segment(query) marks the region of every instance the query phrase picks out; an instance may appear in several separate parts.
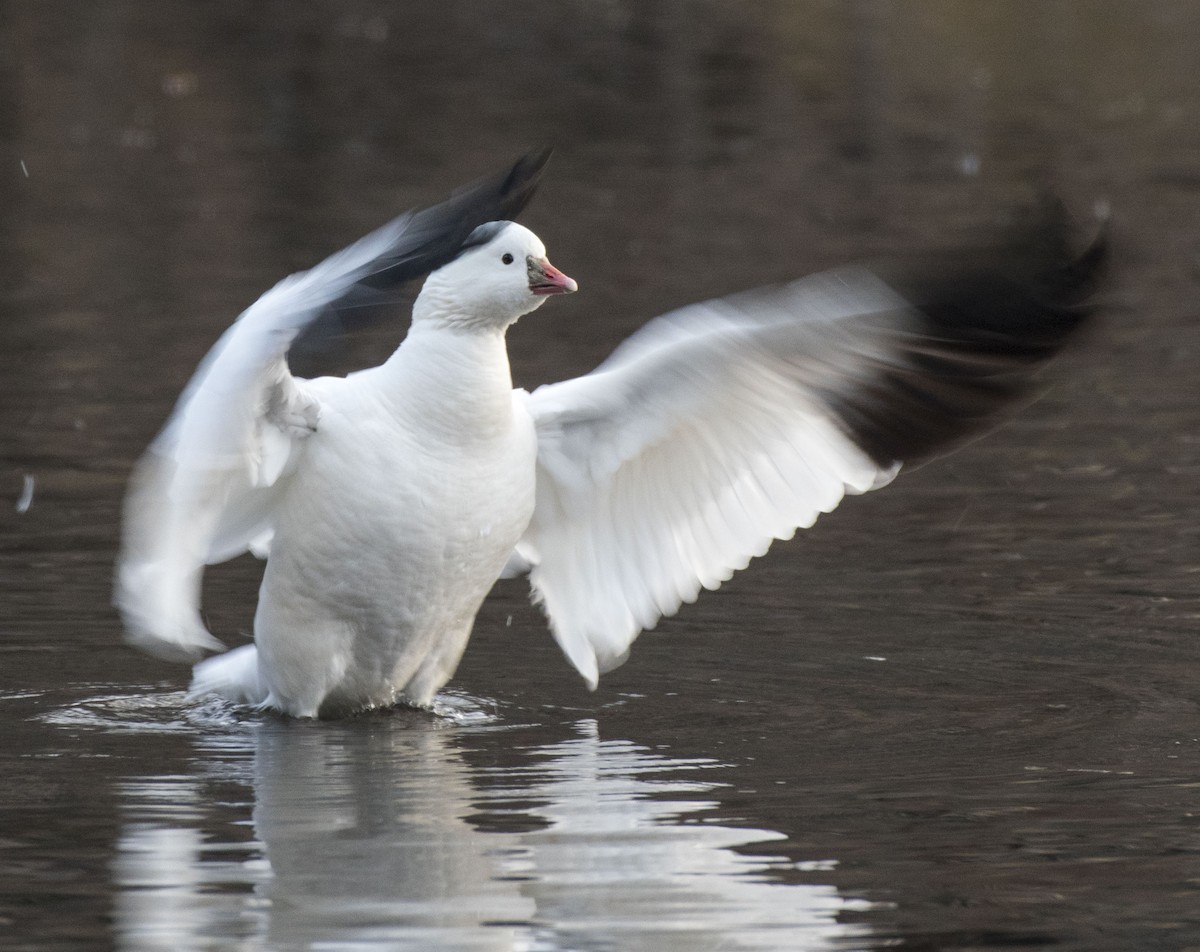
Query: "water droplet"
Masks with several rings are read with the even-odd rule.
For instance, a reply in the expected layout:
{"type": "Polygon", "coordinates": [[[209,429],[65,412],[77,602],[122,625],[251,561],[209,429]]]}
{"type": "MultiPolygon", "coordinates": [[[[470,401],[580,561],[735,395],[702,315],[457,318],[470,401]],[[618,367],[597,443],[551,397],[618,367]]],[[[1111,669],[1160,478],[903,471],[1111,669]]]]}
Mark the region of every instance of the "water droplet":
{"type": "Polygon", "coordinates": [[[33,497],[35,482],[35,478],[31,475],[25,473],[23,488],[22,492],[16,504],[16,513],[23,514],[29,510],[33,497]]]}

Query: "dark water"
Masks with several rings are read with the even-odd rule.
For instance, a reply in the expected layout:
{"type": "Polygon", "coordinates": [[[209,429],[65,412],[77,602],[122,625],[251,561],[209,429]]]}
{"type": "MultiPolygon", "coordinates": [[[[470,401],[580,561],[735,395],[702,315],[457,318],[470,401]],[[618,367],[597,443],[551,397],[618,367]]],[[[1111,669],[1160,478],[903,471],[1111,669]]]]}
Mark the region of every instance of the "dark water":
{"type": "MultiPolygon", "coordinates": [[[[0,2],[0,949],[727,950],[1200,949],[1200,526],[1197,522],[1200,244],[1200,7],[1176,2],[840,3],[724,0],[286,4],[0,2]],[[266,287],[380,222],[547,141],[559,151],[528,221],[584,291],[528,317],[510,336],[515,375],[524,387],[586,371],[645,318],[687,301],[915,244],[941,243],[1002,216],[1049,179],[1084,212],[1101,199],[1113,208],[1117,265],[1102,325],[1048,374],[1043,398],[985,439],[856,500],[638,642],[631,661],[589,694],[559,655],[520,582],[499,585],[439,716],[401,710],[327,725],[291,722],[184,702],[185,673],[125,649],[107,596],[124,478],[199,358],[232,317],[266,287]]],[[[251,621],[256,566],[247,560],[211,572],[205,602],[213,631],[233,642],[251,621]]],[[[347,368],[383,357],[403,332],[398,322],[315,359],[347,368]]]]}

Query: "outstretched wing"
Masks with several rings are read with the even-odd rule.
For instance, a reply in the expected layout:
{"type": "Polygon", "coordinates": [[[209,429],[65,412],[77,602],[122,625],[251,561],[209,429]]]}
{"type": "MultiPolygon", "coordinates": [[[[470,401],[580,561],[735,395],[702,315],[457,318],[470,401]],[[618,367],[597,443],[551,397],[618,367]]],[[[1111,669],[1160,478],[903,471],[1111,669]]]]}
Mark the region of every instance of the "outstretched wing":
{"type": "Polygon", "coordinates": [[[340,383],[335,380],[308,381],[292,377],[285,357],[298,334],[328,311],[386,303],[393,289],[452,260],[477,225],[515,216],[531,197],[549,154],[548,150],[525,157],[506,172],[466,188],[439,205],[399,217],[311,269],[284,279],[246,310],[207,355],[183,393],[170,420],[135,469],[125,504],[123,537],[114,597],[131,642],[162,657],[193,658],[206,649],[222,649],[205,627],[198,612],[203,567],[252,549],[261,553],[270,541],[272,503],[302,454],[305,438],[319,427],[322,390],[340,383]]]}
{"type": "Polygon", "coordinates": [[[1064,225],[1058,218],[1052,230],[977,259],[943,259],[915,272],[852,267],[681,309],[647,324],[592,374],[538,389],[529,399],[539,439],[537,504],[534,519],[516,554],[531,565],[531,583],[564,652],[589,683],[624,660],[637,635],[765,552],[773,539],[786,539],[838,505],[844,495],[866,492],[890,482],[902,463],[931,454],[982,428],[998,409],[1025,389],[1033,371],[1056,352],[1089,312],[1083,303],[1098,277],[1106,251],[1101,240],[1076,261],[1066,251],[1064,225]]]}

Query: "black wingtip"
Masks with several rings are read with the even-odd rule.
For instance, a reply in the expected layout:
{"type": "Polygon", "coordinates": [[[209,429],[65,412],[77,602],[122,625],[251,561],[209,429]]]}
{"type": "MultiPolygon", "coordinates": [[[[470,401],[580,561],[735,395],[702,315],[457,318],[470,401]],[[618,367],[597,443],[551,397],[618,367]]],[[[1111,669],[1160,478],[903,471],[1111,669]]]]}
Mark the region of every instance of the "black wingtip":
{"type": "Polygon", "coordinates": [[[1047,346],[1061,346],[1078,324],[1094,310],[1092,298],[1106,276],[1110,253],[1108,217],[1099,220],[1096,236],[1084,251],[1076,252],[1079,227],[1062,200],[1050,197],[1022,216],[995,242],[882,268],[881,275],[912,304],[922,310],[934,327],[941,327],[954,336],[972,337],[992,334],[1015,343],[1028,338],[1043,340],[1047,346]]]}
{"type": "Polygon", "coordinates": [[[396,287],[408,281],[421,277],[453,260],[461,251],[467,239],[477,227],[488,222],[516,218],[533,197],[553,150],[546,147],[528,153],[517,160],[510,168],[458,190],[442,203],[410,214],[395,246],[374,262],[358,285],[377,291],[396,287]]]}
{"type": "Polygon", "coordinates": [[[875,269],[910,305],[894,363],[838,400],[837,412],[852,439],[879,465],[918,460],[943,452],[982,429],[999,411],[1028,390],[1034,373],[1074,337],[1095,310],[1094,295],[1105,278],[1110,255],[1109,225],[1105,219],[1083,253],[1072,252],[1076,228],[1064,205],[1056,201],[1043,205],[1005,240],[984,250],[939,256],[908,266],[875,269]]]}
{"type": "Polygon", "coordinates": [[[460,190],[445,204],[461,202],[465,221],[469,219],[471,223],[463,236],[463,241],[477,227],[488,222],[515,218],[534,196],[553,151],[553,147],[544,147],[521,156],[508,170],[460,190]]]}
{"type": "Polygon", "coordinates": [[[1108,276],[1111,259],[1111,216],[1105,207],[1098,213],[1096,233],[1085,250],[1072,258],[1069,247],[1058,267],[1041,277],[1046,293],[1055,298],[1073,301],[1088,313],[1095,310],[1094,296],[1108,276]]]}
{"type": "Polygon", "coordinates": [[[553,153],[553,147],[545,146],[540,149],[529,152],[514,163],[505,182],[504,193],[520,199],[520,205],[514,210],[513,215],[520,211],[533,195],[540,182],[541,177],[553,153]]]}

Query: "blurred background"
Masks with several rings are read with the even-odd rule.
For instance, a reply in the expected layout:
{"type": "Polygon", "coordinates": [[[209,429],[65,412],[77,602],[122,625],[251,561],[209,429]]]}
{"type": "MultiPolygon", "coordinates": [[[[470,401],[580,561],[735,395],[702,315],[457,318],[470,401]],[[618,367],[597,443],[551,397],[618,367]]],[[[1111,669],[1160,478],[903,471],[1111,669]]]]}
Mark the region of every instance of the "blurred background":
{"type": "MultiPolygon", "coordinates": [[[[0,3],[0,717],[0,949],[152,948],[583,949],[1200,949],[1199,526],[1197,522],[1200,239],[1200,7],[1172,0],[843,0],[624,0],[248,3],[192,0],[0,3]],[[839,510],[638,641],[630,661],[589,694],[553,645],[521,582],[498,585],[439,716],[399,711],[332,725],[301,724],[185,702],[186,672],[126,649],[108,596],[125,478],[209,345],[260,292],[409,207],[427,204],[543,143],[557,148],[539,194],[523,217],[582,291],[527,316],[509,335],[515,381],[526,388],[588,371],[644,320],[681,304],[863,258],[953,244],[1000,228],[1047,187],[1063,196],[1088,238],[1098,211],[1111,210],[1115,262],[1099,325],[1045,375],[1041,398],[985,438],[839,510]]],[[[209,572],[204,603],[211,629],[231,645],[247,638],[260,566],[247,558],[209,572]]],[[[394,320],[297,360],[299,371],[340,372],[383,359],[405,333],[405,309],[394,320]]]]}

